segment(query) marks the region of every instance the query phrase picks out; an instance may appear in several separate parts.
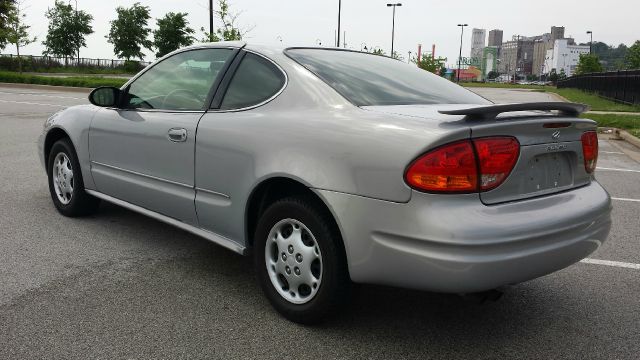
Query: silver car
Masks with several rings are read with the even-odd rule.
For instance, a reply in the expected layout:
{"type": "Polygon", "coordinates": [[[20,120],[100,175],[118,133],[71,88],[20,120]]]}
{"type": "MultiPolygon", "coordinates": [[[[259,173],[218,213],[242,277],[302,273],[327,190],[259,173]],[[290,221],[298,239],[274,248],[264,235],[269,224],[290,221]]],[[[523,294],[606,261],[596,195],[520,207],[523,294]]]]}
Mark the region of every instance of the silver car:
{"type": "Polygon", "coordinates": [[[586,108],[578,104],[550,103],[496,105],[444,79],[412,66],[386,57],[339,49],[317,48],[278,48],[247,45],[239,41],[197,45],[176,51],[150,65],[121,88],[97,88],[89,95],[90,105],[75,106],[54,114],[45,124],[38,151],[47,172],[52,201],[62,215],[79,216],[94,212],[103,199],[201,236],[236,253],[253,256],[258,279],[268,299],[281,314],[296,322],[313,323],[339,308],[348,297],[352,282],[378,284],[449,293],[477,293],[535,278],[569,266],[595,251],[607,238],[611,224],[609,195],[594,178],[598,147],[595,122],[576,116],[586,108]]]}

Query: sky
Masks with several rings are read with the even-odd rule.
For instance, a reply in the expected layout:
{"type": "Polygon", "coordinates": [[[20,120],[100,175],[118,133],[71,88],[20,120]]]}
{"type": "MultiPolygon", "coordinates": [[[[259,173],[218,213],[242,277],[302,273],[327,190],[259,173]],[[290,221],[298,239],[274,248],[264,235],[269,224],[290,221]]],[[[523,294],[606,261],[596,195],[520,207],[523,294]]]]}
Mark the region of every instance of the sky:
{"type": "MultiPolygon", "coordinates": [[[[594,40],[616,45],[623,43],[630,45],[640,38],[640,1],[620,0],[597,1],[593,0],[573,1],[546,0],[528,1],[502,0],[467,1],[437,1],[401,0],[402,4],[396,11],[395,49],[406,59],[410,50],[414,55],[420,43],[426,51],[431,51],[432,44],[436,44],[436,56],[448,57],[448,64],[455,64],[460,44],[460,29],[456,24],[467,23],[463,40],[463,56],[470,54],[471,28],[503,29],[505,41],[513,35],[534,36],[550,31],[551,26],[565,26],[565,36],[574,37],[577,42],[589,42],[587,30],[593,31],[594,40]]],[[[271,45],[282,44],[286,46],[312,46],[319,42],[324,46],[334,45],[338,14],[338,0],[281,0],[277,1],[259,0],[229,0],[231,12],[242,12],[239,18],[240,28],[254,28],[244,37],[247,42],[271,45]]],[[[347,47],[358,50],[365,46],[369,48],[380,48],[389,54],[391,46],[392,10],[386,6],[387,0],[342,0],[342,28],[346,33],[347,47]]],[[[80,57],[115,59],[112,47],[105,37],[110,29],[109,21],[115,19],[117,6],[131,6],[136,0],[77,0],[78,8],[92,14],[94,34],[87,37],[87,48],[80,49],[80,57]]],[[[149,25],[155,29],[156,20],[168,12],[187,12],[190,25],[201,38],[200,27],[208,28],[208,0],[183,0],[177,1],[155,0],[137,0],[143,5],[150,6],[152,19],[149,25]]],[[[38,41],[22,49],[21,53],[29,55],[41,55],[44,49],[41,43],[46,36],[47,28],[46,10],[53,5],[54,0],[24,0],[23,5],[31,34],[38,37],[38,41]]],[[[9,44],[1,53],[16,53],[9,44]]],[[[154,60],[153,52],[147,51],[146,61],[154,60]]]]}

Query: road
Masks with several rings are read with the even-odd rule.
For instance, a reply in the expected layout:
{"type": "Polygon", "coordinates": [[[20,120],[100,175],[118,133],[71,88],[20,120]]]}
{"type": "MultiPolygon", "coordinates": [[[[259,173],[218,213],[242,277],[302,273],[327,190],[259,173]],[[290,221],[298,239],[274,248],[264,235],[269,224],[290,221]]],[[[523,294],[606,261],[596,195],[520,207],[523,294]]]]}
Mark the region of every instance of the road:
{"type": "Polygon", "coordinates": [[[640,190],[640,165],[623,152],[625,144],[602,140],[599,167],[615,170],[598,170],[597,177],[615,198],[613,211],[614,223],[609,241],[591,257],[592,263],[579,263],[557,273],[512,287],[500,301],[479,305],[454,296],[373,286],[359,286],[347,312],[318,327],[303,327],[281,319],[271,308],[256,283],[250,261],[192,235],[118,207],[104,204],[97,215],[81,219],[64,218],[53,209],[47,188],[45,174],[36,155],[35,141],[47,116],[65,106],[86,103],[86,93],[0,87],[0,255],[0,359],[175,358],[263,359],[394,358],[428,359],[489,358],[597,358],[639,359],[640,350],[640,264],[640,190]],[[603,266],[599,260],[612,261],[603,266]]]}

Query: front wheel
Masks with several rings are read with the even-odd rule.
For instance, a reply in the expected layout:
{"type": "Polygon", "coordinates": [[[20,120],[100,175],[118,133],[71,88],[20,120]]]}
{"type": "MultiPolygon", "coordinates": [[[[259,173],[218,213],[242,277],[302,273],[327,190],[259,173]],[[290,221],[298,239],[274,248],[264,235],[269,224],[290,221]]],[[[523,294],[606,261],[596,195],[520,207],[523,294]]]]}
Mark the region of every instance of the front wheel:
{"type": "Polygon", "coordinates": [[[320,209],[310,199],[300,198],[287,198],[276,202],[267,208],[259,220],[255,236],[254,260],[258,278],[263,291],[276,310],[291,321],[306,324],[318,322],[331,313],[338,310],[348,298],[350,283],[341,239],[327,212],[320,209]]]}
{"type": "Polygon", "coordinates": [[[68,139],[62,139],[53,144],[49,156],[47,169],[50,194],[55,206],[60,213],[66,216],[73,217],[87,215],[95,212],[99,205],[99,199],[85,193],[81,170],[78,159],[73,147],[68,139]]]}

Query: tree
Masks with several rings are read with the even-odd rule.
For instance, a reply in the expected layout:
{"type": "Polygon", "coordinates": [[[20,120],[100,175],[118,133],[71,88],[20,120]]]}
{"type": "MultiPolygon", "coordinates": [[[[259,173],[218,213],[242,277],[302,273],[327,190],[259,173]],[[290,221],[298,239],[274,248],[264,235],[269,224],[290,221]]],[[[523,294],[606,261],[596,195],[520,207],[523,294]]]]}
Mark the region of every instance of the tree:
{"type": "Polygon", "coordinates": [[[559,77],[556,69],[554,68],[553,70],[552,68],[549,74],[549,81],[550,81],[554,84],[556,84],[559,79],[559,77]]]}
{"type": "Polygon", "coordinates": [[[11,10],[15,7],[15,0],[0,0],[0,49],[4,49],[6,45],[7,41],[6,37],[8,28],[8,15],[11,10]]]}
{"type": "Polygon", "coordinates": [[[598,56],[594,54],[580,54],[578,64],[576,68],[576,74],[579,75],[584,74],[601,72],[603,71],[603,67],[599,60],[598,56]]]}
{"type": "Polygon", "coordinates": [[[93,16],[83,11],[77,11],[69,4],[64,4],[61,0],[56,0],[53,8],[49,8],[45,14],[49,22],[47,35],[44,42],[42,43],[45,47],[44,55],[50,55],[68,57],[72,57],[77,54],[79,55],[79,49],[86,46],[85,36],[94,33],[90,24],[93,19],[93,16]]]}
{"type": "Polygon", "coordinates": [[[431,72],[435,74],[442,74],[447,71],[444,65],[447,59],[442,58],[434,58],[429,54],[422,54],[422,58],[420,62],[412,61],[420,68],[427,71],[431,72]]]}
{"type": "Polygon", "coordinates": [[[372,50],[372,54],[376,55],[385,56],[386,56],[386,55],[385,51],[379,48],[372,50]]]}
{"type": "Polygon", "coordinates": [[[200,30],[205,34],[201,42],[235,41],[242,40],[244,36],[250,32],[253,28],[245,29],[241,29],[238,24],[238,19],[242,12],[237,13],[233,13],[229,10],[229,6],[226,0],[218,0],[218,10],[213,10],[214,14],[222,25],[215,30],[213,34],[206,32],[203,26],[200,30]]]}
{"type": "Polygon", "coordinates": [[[192,35],[195,31],[188,26],[187,13],[176,13],[170,12],[161,19],[157,19],[157,23],[158,29],[153,31],[154,39],[154,45],[157,50],[156,55],[157,57],[161,57],[179,48],[190,45],[195,41],[192,35]]]}
{"type": "Polygon", "coordinates": [[[630,69],[640,69],[640,40],[637,40],[631,47],[630,46],[626,55],[627,68],[630,69]]]}
{"type": "Polygon", "coordinates": [[[563,80],[567,78],[566,72],[565,71],[563,67],[558,74],[557,76],[559,81],[563,80]]]}
{"type": "Polygon", "coordinates": [[[29,25],[24,24],[23,20],[26,15],[21,13],[21,7],[22,3],[18,3],[11,9],[7,15],[5,35],[8,42],[15,45],[18,62],[19,73],[22,74],[22,60],[20,56],[20,48],[36,41],[36,37],[31,38],[28,33],[29,25]]]}
{"type": "Polygon", "coordinates": [[[109,43],[113,44],[114,48],[114,54],[119,58],[124,58],[127,60],[134,58],[144,59],[143,48],[152,49],[153,43],[148,38],[151,31],[148,26],[148,22],[150,18],[150,8],[147,6],[142,6],[137,1],[131,8],[125,8],[121,6],[116,8],[117,15],[117,19],[110,21],[111,27],[107,38],[109,43]]]}
{"type": "Polygon", "coordinates": [[[392,55],[392,58],[397,60],[404,61],[404,59],[402,55],[401,55],[396,51],[394,51],[392,55]]]}

